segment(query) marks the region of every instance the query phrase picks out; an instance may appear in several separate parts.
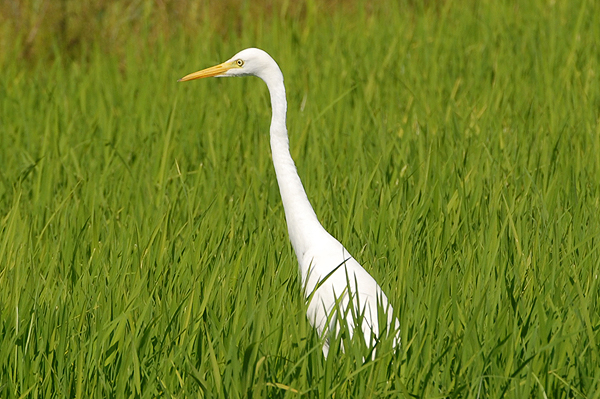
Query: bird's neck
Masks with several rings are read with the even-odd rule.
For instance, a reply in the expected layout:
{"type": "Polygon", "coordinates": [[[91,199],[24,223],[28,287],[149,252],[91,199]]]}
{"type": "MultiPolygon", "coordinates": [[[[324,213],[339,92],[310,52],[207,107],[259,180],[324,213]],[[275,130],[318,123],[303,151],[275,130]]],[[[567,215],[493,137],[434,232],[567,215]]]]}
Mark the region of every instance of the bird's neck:
{"type": "Polygon", "coordinates": [[[309,245],[319,238],[320,233],[325,232],[320,224],[307,196],[290,153],[289,142],[286,125],[286,116],[287,104],[284,84],[282,77],[280,81],[267,82],[270,92],[272,108],[272,119],[270,129],[270,140],[274,167],[276,174],[286,218],[290,239],[299,260],[307,250],[309,245]]]}

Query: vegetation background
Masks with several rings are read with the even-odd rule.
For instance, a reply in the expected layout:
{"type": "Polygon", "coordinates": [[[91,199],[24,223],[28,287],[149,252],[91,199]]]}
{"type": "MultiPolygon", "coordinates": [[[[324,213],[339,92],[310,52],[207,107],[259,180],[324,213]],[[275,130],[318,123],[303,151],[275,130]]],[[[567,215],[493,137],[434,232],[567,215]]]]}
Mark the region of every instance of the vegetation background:
{"type": "Polygon", "coordinates": [[[599,306],[600,230],[600,3],[592,0],[302,1],[98,1],[2,0],[0,12],[0,398],[77,397],[241,397],[600,398],[600,311],[599,306]],[[326,228],[343,242],[386,291],[401,320],[402,347],[397,354],[382,346],[375,361],[364,361],[360,346],[322,356],[318,337],[308,323],[270,158],[268,132],[270,113],[267,90],[258,79],[217,79],[177,84],[181,76],[222,61],[249,46],[262,47],[276,58],[287,79],[291,149],[316,212],[326,228]]]}

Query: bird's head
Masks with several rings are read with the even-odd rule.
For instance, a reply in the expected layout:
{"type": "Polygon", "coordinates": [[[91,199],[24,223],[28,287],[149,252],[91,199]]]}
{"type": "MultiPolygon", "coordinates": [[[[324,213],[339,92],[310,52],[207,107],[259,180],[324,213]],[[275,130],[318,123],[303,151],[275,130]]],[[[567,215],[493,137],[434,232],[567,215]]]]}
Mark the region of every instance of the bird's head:
{"type": "Polygon", "coordinates": [[[187,75],[179,80],[180,82],[209,77],[226,77],[252,75],[257,76],[266,81],[271,75],[276,74],[280,75],[281,73],[276,63],[269,54],[262,50],[255,48],[249,48],[239,52],[228,60],[218,65],[201,70],[187,75]]]}

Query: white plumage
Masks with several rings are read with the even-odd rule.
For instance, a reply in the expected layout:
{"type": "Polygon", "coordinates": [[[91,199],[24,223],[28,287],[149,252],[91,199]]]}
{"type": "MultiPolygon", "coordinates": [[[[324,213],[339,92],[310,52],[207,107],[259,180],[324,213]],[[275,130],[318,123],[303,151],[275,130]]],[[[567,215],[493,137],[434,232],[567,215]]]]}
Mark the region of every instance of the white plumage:
{"type": "Polygon", "coordinates": [[[287,105],[283,75],[277,63],[264,50],[250,48],[241,51],[224,63],[185,76],[180,81],[209,77],[222,77],[252,75],[259,77],[266,83],[271,97],[272,115],[270,134],[272,156],[286,218],[290,240],[297,256],[305,295],[308,301],[307,315],[310,322],[325,339],[323,350],[326,357],[329,349],[329,334],[339,329],[339,314],[343,313],[351,333],[357,328],[355,317],[362,318],[361,328],[367,345],[372,347],[383,332],[395,334],[394,345],[399,345],[399,322],[393,315],[393,310],[386,296],[372,276],[357,262],[341,244],[322,227],[308,199],[290,154],[286,122],[287,105]],[[387,331],[379,331],[379,325],[387,325],[387,331]],[[379,317],[386,317],[385,321],[379,322],[379,317]]]}

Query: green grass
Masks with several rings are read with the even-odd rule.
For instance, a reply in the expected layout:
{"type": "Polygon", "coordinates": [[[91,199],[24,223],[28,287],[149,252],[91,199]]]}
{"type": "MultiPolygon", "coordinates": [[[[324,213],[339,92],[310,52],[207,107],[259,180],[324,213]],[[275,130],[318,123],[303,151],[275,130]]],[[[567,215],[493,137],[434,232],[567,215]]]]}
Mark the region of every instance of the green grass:
{"type": "MultiPolygon", "coordinates": [[[[301,19],[240,11],[229,35],[216,34],[212,25],[199,24],[194,35],[176,32],[147,46],[147,32],[124,30],[119,51],[109,52],[104,42],[70,53],[55,41],[52,62],[3,57],[0,90],[0,397],[253,397],[596,398],[600,396],[600,46],[600,7],[595,1],[538,2],[453,1],[426,8],[410,3],[323,10],[321,4],[307,1],[301,19]],[[269,151],[270,110],[266,88],[258,79],[217,79],[178,84],[176,80],[189,72],[218,63],[249,45],[264,48],[280,63],[287,81],[291,149],[312,204],[324,226],[343,243],[383,287],[399,315],[403,345],[397,355],[382,349],[376,360],[363,363],[360,350],[335,351],[325,360],[319,340],[306,319],[295,257],[290,245],[269,151]]],[[[20,54],[24,41],[16,40],[11,51],[20,54]]]]}

